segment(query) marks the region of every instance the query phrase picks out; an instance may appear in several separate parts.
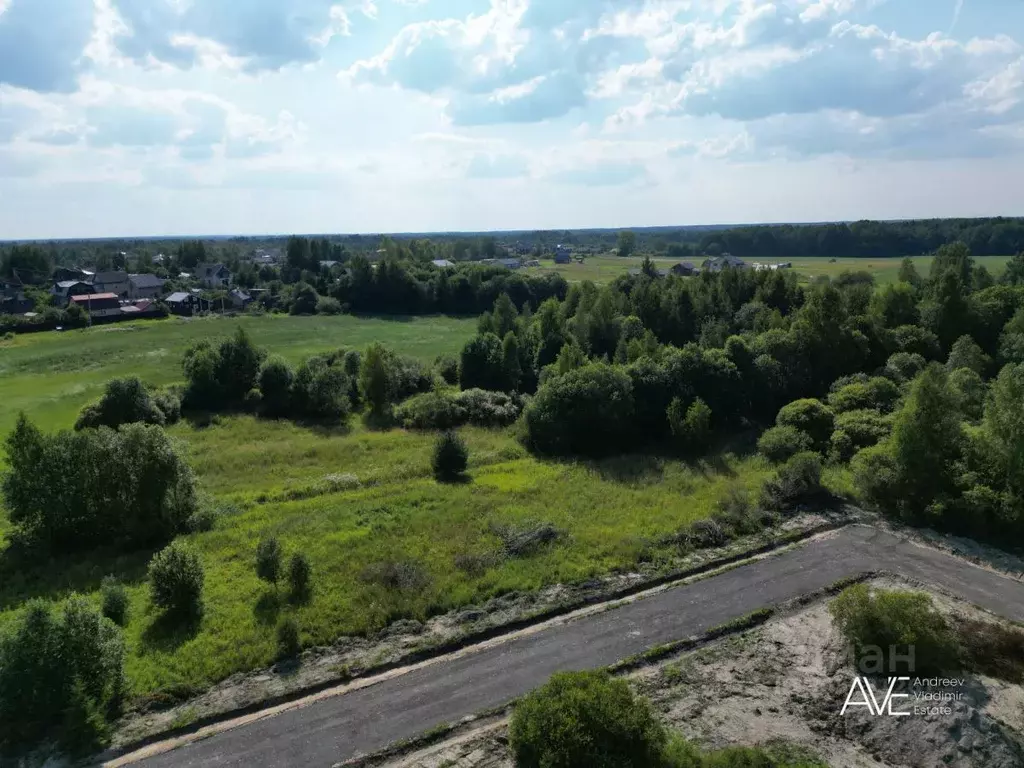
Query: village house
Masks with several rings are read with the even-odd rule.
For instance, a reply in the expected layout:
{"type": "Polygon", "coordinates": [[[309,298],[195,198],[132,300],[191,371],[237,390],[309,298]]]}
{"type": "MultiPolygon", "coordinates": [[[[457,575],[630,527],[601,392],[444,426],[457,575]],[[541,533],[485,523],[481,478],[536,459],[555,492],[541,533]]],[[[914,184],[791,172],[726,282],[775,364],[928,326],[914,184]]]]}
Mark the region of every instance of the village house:
{"type": "Polygon", "coordinates": [[[55,283],[73,281],[79,281],[87,283],[91,283],[95,276],[94,272],[76,267],[59,267],[54,270],[53,279],[55,283]]]}
{"type": "Polygon", "coordinates": [[[235,288],[228,293],[228,298],[234,308],[239,309],[243,309],[253,302],[253,297],[247,292],[239,288],[235,288]]]}
{"type": "Polygon", "coordinates": [[[53,297],[54,303],[62,307],[67,305],[73,295],[85,295],[94,293],[94,286],[90,283],[78,280],[66,280],[55,283],[49,292],[53,297]]]}
{"type": "Polygon", "coordinates": [[[454,262],[446,259],[440,259],[432,261],[433,266],[440,269],[444,269],[453,268],[456,266],[454,262]]]}
{"type": "Polygon", "coordinates": [[[750,266],[743,260],[730,254],[724,254],[720,256],[706,259],[702,265],[703,269],[713,273],[721,272],[724,268],[742,269],[746,269],[750,266]]]}
{"type": "Polygon", "coordinates": [[[225,289],[230,287],[232,283],[232,275],[225,265],[221,264],[203,264],[198,266],[195,273],[196,277],[204,287],[212,289],[225,289]]]}
{"type": "Polygon", "coordinates": [[[120,299],[117,294],[111,292],[94,294],[76,295],[71,297],[70,303],[81,307],[93,318],[102,318],[122,315],[120,299]]]}
{"type": "Polygon", "coordinates": [[[201,299],[190,292],[175,292],[166,297],[164,301],[171,313],[178,315],[191,315],[198,311],[200,307],[201,299]]]}
{"type": "Polygon", "coordinates": [[[129,277],[127,273],[122,271],[111,271],[107,272],[99,272],[94,275],[91,281],[92,287],[92,292],[98,294],[111,293],[121,298],[127,298],[129,290],[129,277]]]}
{"type": "Polygon", "coordinates": [[[35,304],[30,300],[26,298],[22,283],[15,279],[0,279],[0,314],[21,314],[31,310],[35,304]]]}
{"type": "Polygon", "coordinates": [[[129,298],[133,300],[140,299],[156,299],[160,297],[163,292],[164,280],[151,274],[137,274],[129,276],[129,298]]]}
{"type": "Polygon", "coordinates": [[[694,264],[690,262],[679,262],[670,268],[671,273],[678,276],[693,276],[697,270],[694,264]]]}

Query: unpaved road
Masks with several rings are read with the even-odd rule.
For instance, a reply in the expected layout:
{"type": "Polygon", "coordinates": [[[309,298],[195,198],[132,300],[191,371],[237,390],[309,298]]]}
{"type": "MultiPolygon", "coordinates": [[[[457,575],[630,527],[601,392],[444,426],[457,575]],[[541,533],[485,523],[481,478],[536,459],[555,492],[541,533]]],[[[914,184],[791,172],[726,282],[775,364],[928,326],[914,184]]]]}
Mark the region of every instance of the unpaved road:
{"type": "Polygon", "coordinates": [[[855,526],[775,556],[759,560],[712,577],[670,589],[605,612],[597,613],[449,660],[442,661],[353,692],[320,701],[202,739],[137,763],[144,768],[235,766],[250,768],[329,766],[470,715],[503,704],[545,682],[556,671],[601,668],[654,646],[695,635],[764,607],[827,587],[839,579],[873,571],[889,571],[948,591],[962,599],[1013,620],[1024,621],[1024,585],[935,550],[924,548],[869,527],[855,526]]]}

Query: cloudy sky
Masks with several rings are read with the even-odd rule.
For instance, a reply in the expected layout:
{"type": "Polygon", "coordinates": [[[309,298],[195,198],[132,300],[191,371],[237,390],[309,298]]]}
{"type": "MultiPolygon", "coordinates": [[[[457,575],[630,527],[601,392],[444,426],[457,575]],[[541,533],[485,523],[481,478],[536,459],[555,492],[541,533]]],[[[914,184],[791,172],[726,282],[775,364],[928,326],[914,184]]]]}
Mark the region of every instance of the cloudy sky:
{"type": "Polygon", "coordinates": [[[1024,214],[1024,0],[0,0],[0,238],[183,234],[470,230],[1024,214]]]}

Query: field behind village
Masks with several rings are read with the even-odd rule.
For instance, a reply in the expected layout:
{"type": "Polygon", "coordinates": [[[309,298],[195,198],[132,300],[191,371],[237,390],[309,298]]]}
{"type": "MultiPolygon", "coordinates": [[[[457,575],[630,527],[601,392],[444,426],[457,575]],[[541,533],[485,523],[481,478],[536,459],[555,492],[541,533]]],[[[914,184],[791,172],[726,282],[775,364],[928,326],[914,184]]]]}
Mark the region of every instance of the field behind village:
{"type": "MultiPolygon", "coordinates": [[[[845,271],[866,271],[874,276],[877,284],[883,285],[896,282],[902,259],[836,258],[812,257],[803,258],[760,260],[766,263],[790,261],[803,282],[807,282],[815,277],[824,276],[835,277],[845,271]]],[[[530,269],[531,272],[557,272],[570,281],[590,280],[596,283],[608,283],[631,269],[641,268],[643,257],[622,258],[612,255],[588,256],[582,264],[555,265],[546,261],[541,262],[543,267],[530,269]]],[[[978,266],[985,266],[995,278],[1001,274],[1009,260],[1009,256],[977,257],[973,258],[978,266]]],[[[919,273],[926,277],[931,269],[932,256],[919,256],[911,258],[919,273]]],[[[654,258],[654,263],[658,268],[667,269],[679,261],[674,259],[654,258]]],[[[702,257],[687,259],[699,267],[702,257]]],[[[745,259],[749,262],[760,261],[756,259],[745,259]]]]}
{"type": "MultiPolygon", "coordinates": [[[[452,486],[436,484],[429,469],[433,434],[370,430],[356,417],[346,429],[315,428],[239,415],[218,417],[210,424],[181,423],[169,431],[185,443],[202,491],[233,506],[212,531],[190,536],[206,567],[205,615],[199,628],[167,631],[151,609],[144,573],[151,551],[122,555],[89,555],[4,572],[0,590],[0,626],[10,621],[28,598],[58,600],[74,590],[98,597],[101,578],[114,572],[127,581],[131,598],[126,669],[134,695],[186,696],[236,672],[264,667],[275,660],[275,621],[284,610],[295,611],[305,645],[327,644],[343,635],[374,632],[401,618],[419,619],[481,602],[496,595],[587,579],[672,551],[665,537],[708,515],[730,482],[755,488],[769,472],[762,459],[729,454],[693,464],[644,455],[597,462],[548,462],[529,456],[510,430],[463,429],[470,451],[470,483],[452,486]],[[286,610],[275,590],[258,581],[252,565],[258,540],[277,535],[288,552],[305,551],[314,566],[315,597],[308,606],[286,610]],[[558,532],[557,542],[520,556],[508,555],[509,540],[544,527],[558,532]]],[[[474,319],[422,318],[410,320],[266,317],[165,321],[16,337],[0,349],[0,433],[6,434],[22,409],[47,431],[71,427],[80,408],[98,397],[107,379],[135,373],[154,386],[181,381],[181,353],[194,339],[225,337],[241,324],[258,344],[294,363],[313,353],[343,346],[362,348],[376,340],[428,362],[441,353],[456,354],[476,328],[474,319]]],[[[0,512],[0,565],[8,524],[0,512]]]]}

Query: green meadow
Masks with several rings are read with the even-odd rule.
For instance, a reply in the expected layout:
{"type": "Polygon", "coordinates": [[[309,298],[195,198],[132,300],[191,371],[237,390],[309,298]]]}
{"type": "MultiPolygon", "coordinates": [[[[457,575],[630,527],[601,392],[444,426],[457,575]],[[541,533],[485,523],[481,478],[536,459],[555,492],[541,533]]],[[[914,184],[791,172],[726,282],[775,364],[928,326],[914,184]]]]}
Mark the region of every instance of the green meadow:
{"type": "MultiPolygon", "coordinates": [[[[761,459],[726,455],[696,464],[639,455],[600,462],[545,462],[526,454],[511,430],[464,429],[469,448],[471,483],[439,486],[430,473],[433,434],[370,430],[356,417],[346,429],[313,428],[244,416],[223,416],[202,427],[184,421],[169,431],[183,443],[203,491],[231,505],[212,531],[188,537],[201,553],[206,571],[205,614],[196,628],[168,630],[150,606],[145,571],[151,552],[104,556],[95,554],[4,569],[0,591],[0,630],[28,598],[57,600],[74,590],[98,598],[100,580],[113,573],[128,583],[131,599],[126,670],[135,696],[190,695],[234,673],[268,666],[276,656],[276,621],[285,611],[295,613],[305,646],[329,643],[343,635],[374,632],[401,618],[422,619],[506,593],[579,580],[634,566],[639,558],[669,554],[665,537],[710,514],[727,485],[737,482],[754,489],[769,472],[761,459]],[[301,550],[311,559],[314,575],[314,598],[306,606],[286,607],[275,589],[257,581],[252,564],[259,539],[277,535],[288,554],[301,550]],[[531,551],[509,553],[508,540],[540,526],[554,526],[559,540],[531,551]]],[[[69,428],[81,406],[96,398],[108,378],[133,373],[156,385],[180,381],[180,353],[194,339],[228,335],[240,322],[259,344],[294,361],[317,351],[378,341],[428,361],[441,353],[456,353],[474,331],[476,321],[433,318],[399,321],[377,319],[269,317],[160,322],[20,337],[0,347],[0,430],[6,432],[21,409],[47,429],[69,428]]],[[[5,524],[0,514],[0,550],[5,524]]]]}
{"type": "MultiPolygon", "coordinates": [[[[772,260],[769,261],[791,261],[794,269],[805,282],[822,275],[834,277],[845,271],[866,271],[875,276],[877,284],[881,285],[896,282],[902,259],[827,258],[821,257],[772,260]]],[[[606,255],[586,258],[583,264],[553,265],[548,262],[542,262],[545,266],[530,271],[557,272],[570,281],[590,280],[596,283],[607,283],[635,268],[639,268],[643,261],[642,257],[620,258],[616,256],[606,255]]],[[[995,277],[1000,276],[1011,256],[991,256],[987,257],[974,257],[977,264],[985,266],[995,277]]],[[[924,276],[929,273],[933,256],[920,256],[911,258],[919,272],[924,276]]],[[[669,268],[678,260],[655,258],[654,262],[660,268],[669,268]]],[[[689,259],[698,266],[702,258],[689,259]]]]}

